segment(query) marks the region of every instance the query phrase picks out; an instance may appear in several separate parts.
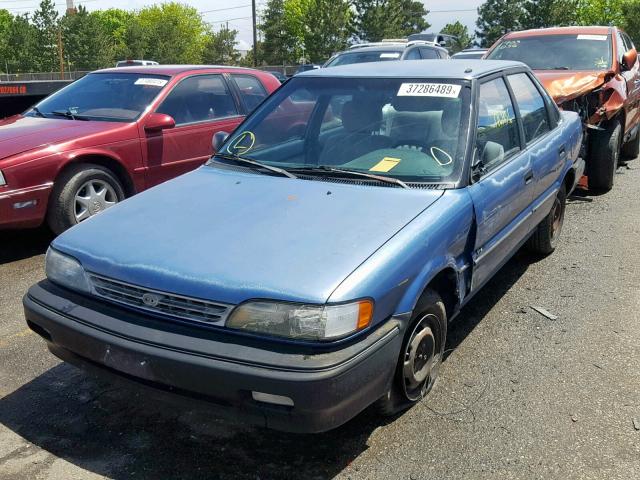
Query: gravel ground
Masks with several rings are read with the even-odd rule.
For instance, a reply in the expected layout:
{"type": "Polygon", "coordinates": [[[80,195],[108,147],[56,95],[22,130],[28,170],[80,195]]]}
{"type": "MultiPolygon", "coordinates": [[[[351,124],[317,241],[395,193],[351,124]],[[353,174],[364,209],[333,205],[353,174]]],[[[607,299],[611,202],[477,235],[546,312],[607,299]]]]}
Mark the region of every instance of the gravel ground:
{"type": "Polygon", "coordinates": [[[619,169],[614,190],[607,195],[570,199],[561,245],[552,256],[537,261],[519,252],[465,309],[453,327],[440,379],[429,398],[400,416],[384,420],[367,411],[336,431],[318,435],[290,435],[215,419],[207,409],[185,411],[147,398],[143,393],[97,381],[50,356],[41,340],[25,328],[20,298],[29,285],[43,277],[43,253],[50,238],[45,232],[0,233],[0,479],[95,479],[244,478],[248,479],[295,478],[517,479],[640,479],[640,381],[639,272],[640,228],[640,164],[636,161],[619,169]],[[553,321],[531,309],[540,306],[559,317],[553,321]]]}

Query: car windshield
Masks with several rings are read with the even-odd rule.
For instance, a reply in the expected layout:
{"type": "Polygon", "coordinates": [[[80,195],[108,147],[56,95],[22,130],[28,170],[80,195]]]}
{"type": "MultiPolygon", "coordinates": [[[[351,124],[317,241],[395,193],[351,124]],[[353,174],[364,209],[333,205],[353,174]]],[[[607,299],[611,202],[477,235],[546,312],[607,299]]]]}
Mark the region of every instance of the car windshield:
{"type": "Polygon", "coordinates": [[[560,35],[545,35],[515,38],[502,40],[489,54],[486,58],[494,60],[510,60],[521,61],[534,70],[602,70],[610,68],[612,60],[611,45],[611,36],[604,34],[600,35],[590,34],[564,34],[560,35]]]}
{"type": "Polygon", "coordinates": [[[70,119],[76,119],[106,121],[130,122],[138,118],[168,82],[169,77],[159,75],[132,73],[93,73],[80,79],[37,104],[37,111],[32,111],[27,115],[39,115],[47,117],[66,117],[70,119]]]}
{"type": "Polygon", "coordinates": [[[381,61],[387,61],[398,60],[401,56],[401,52],[395,51],[367,51],[365,52],[353,52],[343,53],[338,55],[328,63],[325,67],[332,67],[360,63],[365,63],[381,61]]]}
{"type": "Polygon", "coordinates": [[[257,109],[231,136],[218,153],[220,157],[236,156],[295,172],[310,172],[315,175],[335,175],[337,169],[365,174],[389,177],[406,182],[451,183],[459,177],[465,157],[466,135],[468,128],[470,88],[466,81],[446,79],[296,77],[286,84],[257,109]]]}

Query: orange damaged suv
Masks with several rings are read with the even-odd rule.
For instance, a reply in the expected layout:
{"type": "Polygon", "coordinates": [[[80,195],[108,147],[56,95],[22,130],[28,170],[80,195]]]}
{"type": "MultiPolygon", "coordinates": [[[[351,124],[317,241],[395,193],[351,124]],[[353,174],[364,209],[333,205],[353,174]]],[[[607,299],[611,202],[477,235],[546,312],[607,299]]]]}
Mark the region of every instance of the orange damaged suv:
{"type": "Polygon", "coordinates": [[[640,92],[640,67],[635,46],[627,34],[615,27],[566,27],[531,30],[508,33],[496,42],[486,55],[486,59],[515,60],[523,62],[532,68],[535,74],[562,109],[575,111],[581,115],[585,131],[583,150],[589,187],[594,190],[607,191],[613,187],[615,173],[620,156],[631,158],[637,157],[640,149],[640,137],[638,133],[640,92]]]}

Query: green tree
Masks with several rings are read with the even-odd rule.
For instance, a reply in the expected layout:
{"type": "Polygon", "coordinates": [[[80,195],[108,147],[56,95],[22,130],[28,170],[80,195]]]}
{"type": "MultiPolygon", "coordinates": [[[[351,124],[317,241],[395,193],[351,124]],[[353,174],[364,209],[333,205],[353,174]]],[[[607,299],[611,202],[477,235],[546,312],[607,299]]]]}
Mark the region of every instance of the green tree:
{"type": "Polygon", "coordinates": [[[233,65],[238,63],[240,57],[240,53],[236,48],[238,31],[230,29],[224,25],[218,32],[210,31],[207,41],[203,57],[203,63],[210,64],[233,65]]]}
{"type": "Polygon", "coordinates": [[[58,45],[59,26],[58,13],[52,0],[42,0],[39,7],[33,14],[33,23],[37,31],[38,55],[39,68],[43,71],[54,71],[58,69],[59,62],[58,45]]]}
{"type": "Polygon", "coordinates": [[[529,29],[571,25],[577,23],[577,9],[579,0],[528,0],[524,6],[524,14],[522,20],[522,28],[529,29]]]}
{"type": "Polygon", "coordinates": [[[522,24],[525,13],[524,5],[526,0],[488,0],[478,8],[478,14],[476,36],[481,46],[485,47],[489,47],[499,38],[510,31],[521,29],[522,24]]]}
{"type": "Polygon", "coordinates": [[[350,37],[351,11],[347,0],[307,0],[305,19],[308,27],[304,30],[303,39],[307,59],[314,63],[326,61],[334,53],[346,48],[350,37]]]}
{"type": "Polygon", "coordinates": [[[2,60],[2,64],[0,64],[0,72],[5,71],[7,68],[9,59],[13,56],[9,47],[11,31],[14,20],[13,15],[8,11],[4,9],[0,9],[0,59],[2,60]]]}
{"type": "Polygon", "coordinates": [[[114,58],[113,52],[114,44],[99,16],[88,12],[85,7],[80,6],[75,13],[71,12],[64,15],[60,22],[64,47],[65,57],[75,70],[93,70],[113,65],[114,58]]]}
{"type": "Polygon", "coordinates": [[[623,12],[624,5],[627,0],[577,0],[577,19],[579,24],[584,25],[622,25],[625,20],[623,12]]]}
{"type": "Polygon", "coordinates": [[[270,65],[276,65],[297,62],[296,51],[299,48],[299,42],[303,40],[297,36],[288,17],[288,12],[285,8],[286,0],[269,0],[266,5],[260,28],[264,36],[262,44],[263,50],[263,56],[260,58],[270,65]]]}
{"type": "Polygon", "coordinates": [[[425,18],[428,13],[422,2],[411,0],[353,0],[352,5],[355,12],[354,25],[354,36],[361,41],[379,41],[385,38],[403,38],[413,33],[418,33],[427,29],[430,25],[425,18]]]}
{"type": "Polygon", "coordinates": [[[144,57],[166,64],[176,63],[180,64],[201,63],[209,29],[196,9],[187,5],[171,2],[144,8],[139,13],[137,19],[141,27],[145,46],[144,57]]]}
{"type": "Polygon", "coordinates": [[[40,50],[38,42],[38,33],[35,27],[31,22],[28,14],[14,16],[11,26],[7,49],[10,54],[5,59],[11,73],[19,73],[37,71],[40,67],[39,54],[40,50]]]}
{"type": "Polygon", "coordinates": [[[636,47],[640,47],[640,0],[630,0],[623,3],[622,10],[624,21],[622,25],[623,29],[630,35],[636,47]]]}
{"type": "Polygon", "coordinates": [[[100,10],[92,12],[101,24],[101,28],[107,35],[111,45],[112,61],[122,60],[137,57],[136,53],[144,54],[144,41],[141,27],[134,12],[113,8],[105,10],[100,10]]]}
{"type": "Polygon", "coordinates": [[[456,22],[447,24],[441,29],[441,33],[454,36],[456,38],[451,43],[451,53],[456,53],[467,48],[472,44],[473,38],[469,35],[468,28],[457,20],[456,22]]]}

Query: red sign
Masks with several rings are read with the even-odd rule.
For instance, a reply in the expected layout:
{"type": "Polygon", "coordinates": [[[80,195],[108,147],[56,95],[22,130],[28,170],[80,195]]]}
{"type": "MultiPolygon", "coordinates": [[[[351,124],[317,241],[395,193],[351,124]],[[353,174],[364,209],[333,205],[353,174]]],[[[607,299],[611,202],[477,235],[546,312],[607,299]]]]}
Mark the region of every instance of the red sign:
{"type": "Polygon", "coordinates": [[[27,85],[0,85],[0,95],[19,95],[27,93],[27,85]]]}

